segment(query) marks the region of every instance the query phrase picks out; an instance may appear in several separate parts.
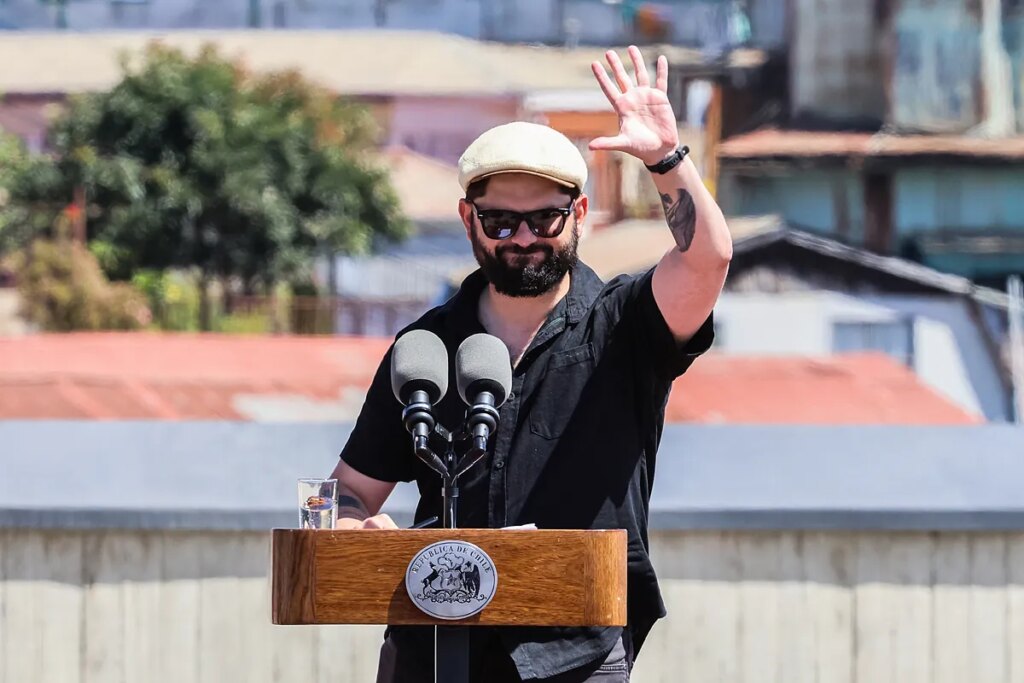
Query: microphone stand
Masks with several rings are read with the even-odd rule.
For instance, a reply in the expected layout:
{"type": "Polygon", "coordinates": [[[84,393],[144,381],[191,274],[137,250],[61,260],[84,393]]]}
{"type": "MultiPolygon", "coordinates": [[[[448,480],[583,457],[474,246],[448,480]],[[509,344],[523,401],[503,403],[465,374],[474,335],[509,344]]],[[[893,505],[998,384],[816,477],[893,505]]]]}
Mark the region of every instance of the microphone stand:
{"type": "MultiPolygon", "coordinates": [[[[442,477],[443,512],[442,517],[442,528],[453,529],[457,527],[458,478],[476,463],[486,453],[487,439],[478,429],[472,435],[463,430],[455,435],[431,418],[432,426],[425,430],[421,428],[413,431],[413,446],[415,454],[442,477]],[[472,438],[472,443],[462,457],[457,459],[454,444],[472,438]],[[430,448],[429,438],[433,434],[443,445],[443,459],[430,448]]],[[[469,683],[469,629],[463,626],[435,626],[435,683],[469,683]]],[[[408,418],[412,412],[422,410],[422,405],[411,405],[404,411],[403,418],[408,418]]]]}

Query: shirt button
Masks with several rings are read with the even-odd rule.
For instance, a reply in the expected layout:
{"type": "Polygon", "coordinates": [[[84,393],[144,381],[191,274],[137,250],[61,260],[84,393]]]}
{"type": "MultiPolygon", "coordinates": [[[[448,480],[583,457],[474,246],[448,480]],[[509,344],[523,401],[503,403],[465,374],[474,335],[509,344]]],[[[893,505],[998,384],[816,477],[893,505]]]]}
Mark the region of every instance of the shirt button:
{"type": "Polygon", "coordinates": [[[507,400],[513,400],[515,397],[515,393],[510,391],[508,395],[507,400]]]}
{"type": "Polygon", "coordinates": [[[496,469],[503,469],[504,467],[504,462],[503,460],[499,460],[494,465],[496,469]]]}

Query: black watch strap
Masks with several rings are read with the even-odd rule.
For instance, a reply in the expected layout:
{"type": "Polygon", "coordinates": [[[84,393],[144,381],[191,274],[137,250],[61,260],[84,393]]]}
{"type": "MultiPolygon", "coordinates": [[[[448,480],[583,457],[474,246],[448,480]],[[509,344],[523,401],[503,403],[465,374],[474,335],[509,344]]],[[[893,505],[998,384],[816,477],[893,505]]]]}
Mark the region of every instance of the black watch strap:
{"type": "Polygon", "coordinates": [[[649,165],[645,164],[646,168],[653,173],[662,174],[666,173],[677,166],[685,157],[689,152],[688,146],[682,145],[664,159],[653,165],[649,165]]]}

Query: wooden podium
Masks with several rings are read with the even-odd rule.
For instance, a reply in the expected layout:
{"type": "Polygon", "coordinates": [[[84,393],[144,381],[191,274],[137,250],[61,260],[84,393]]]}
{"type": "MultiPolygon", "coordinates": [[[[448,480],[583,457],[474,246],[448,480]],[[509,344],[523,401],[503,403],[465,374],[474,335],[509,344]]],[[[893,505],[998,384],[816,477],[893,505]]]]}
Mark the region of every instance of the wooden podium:
{"type": "Polygon", "coordinates": [[[453,626],[624,626],[626,622],[626,532],[622,530],[511,530],[479,529],[335,530],[276,529],[272,531],[272,622],[281,625],[310,624],[407,624],[453,626]],[[412,560],[426,547],[445,540],[473,543],[489,555],[498,578],[491,600],[482,610],[471,616],[456,620],[431,617],[412,602],[406,589],[406,572],[412,560]]]}

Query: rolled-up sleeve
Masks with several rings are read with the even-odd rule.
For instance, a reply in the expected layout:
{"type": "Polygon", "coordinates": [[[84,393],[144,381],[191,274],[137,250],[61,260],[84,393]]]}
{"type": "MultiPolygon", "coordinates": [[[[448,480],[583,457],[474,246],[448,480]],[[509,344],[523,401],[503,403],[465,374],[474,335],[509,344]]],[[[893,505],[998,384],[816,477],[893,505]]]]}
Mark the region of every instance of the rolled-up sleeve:
{"type": "Polygon", "coordinates": [[[632,286],[633,306],[636,313],[635,320],[635,329],[640,353],[648,355],[650,364],[661,379],[670,381],[682,375],[698,357],[710,349],[714,340],[714,324],[712,312],[693,336],[682,344],[676,339],[655,300],[652,284],[654,272],[652,268],[633,282],[632,286]]]}

